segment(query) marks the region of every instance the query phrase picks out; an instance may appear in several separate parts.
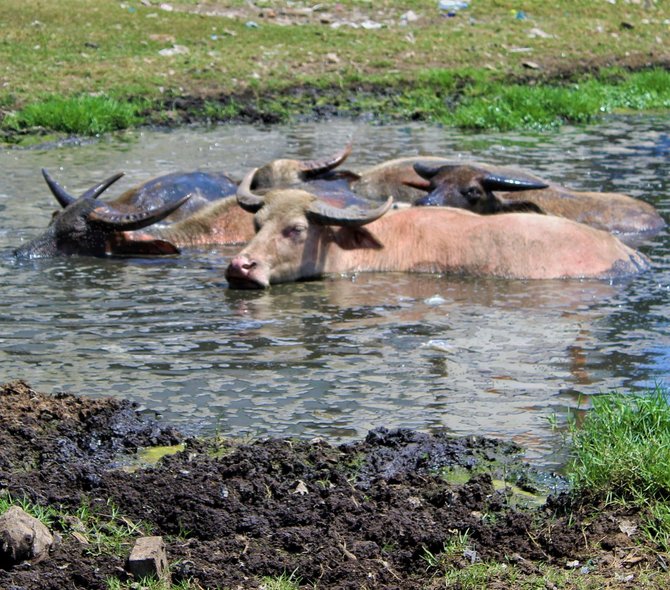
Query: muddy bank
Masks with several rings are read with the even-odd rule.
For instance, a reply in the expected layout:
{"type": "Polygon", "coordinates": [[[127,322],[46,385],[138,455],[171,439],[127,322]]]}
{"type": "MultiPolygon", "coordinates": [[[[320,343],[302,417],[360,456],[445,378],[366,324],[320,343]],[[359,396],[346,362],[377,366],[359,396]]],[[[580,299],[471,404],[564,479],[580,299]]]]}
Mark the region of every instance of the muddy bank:
{"type": "Polygon", "coordinates": [[[186,439],[173,429],[143,416],[128,402],[71,395],[50,396],[34,391],[26,382],[16,381],[0,387],[0,492],[74,515],[83,507],[106,516],[111,512],[133,524],[133,533],[116,552],[102,549],[78,526],[76,517],[60,519],[51,526],[63,539],[48,560],[0,570],[0,589],[106,589],[109,577],[128,579],[123,566],[133,539],[141,535],[163,535],[174,582],[190,579],[195,588],[258,588],[263,577],[294,573],[307,588],[444,588],[444,572],[426,557],[441,556],[450,540],[467,535],[467,549],[450,558],[449,567],[461,568],[492,561],[514,564],[524,575],[536,575],[542,564],[585,564],[615,582],[632,568],[661,566],[652,550],[636,547],[637,538],[628,537],[638,515],[599,511],[592,506],[571,507],[563,494],[536,505],[526,501],[538,488],[539,475],[521,461],[521,449],[511,444],[479,437],[451,438],[447,433],[431,436],[410,430],[374,430],[363,440],[337,446],[321,440],[305,441],[273,439],[240,442],[186,439]],[[163,457],[156,465],[130,468],[129,456],[140,448],[185,442],[185,451],[163,457]]]}

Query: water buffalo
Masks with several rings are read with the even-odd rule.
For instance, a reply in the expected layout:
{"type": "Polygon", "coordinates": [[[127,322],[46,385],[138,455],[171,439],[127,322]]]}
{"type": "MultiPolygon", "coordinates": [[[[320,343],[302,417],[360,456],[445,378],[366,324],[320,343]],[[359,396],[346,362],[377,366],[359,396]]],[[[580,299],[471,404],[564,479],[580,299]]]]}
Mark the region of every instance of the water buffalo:
{"type": "Polygon", "coordinates": [[[421,180],[405,179],[412,186],[429,191],[427,195],[414,200],[415,206],[430,205],[459,207],[483,214],[490,214],[515,211],[528,211],[565,217],[601,229],[617,233],[641,233],[659,231],[666,223],[651,204],[619,193],[579,192],[570,190],[514,169],[467,163],[430,165],[423,161],[413,162],[413,169],[421,180]]]}
{"type": "Polygon", "coordinates": [[[99,195],[123,175],[117,174],[86,191],[77,198],[70,195],[57,184],[47,171],[43,169],[43,174],[54,195],[64,209],[55,214],[45,232],[30,242],[19,247],[13,252],[17,258],[38,258],[65,255],[83,254],[97,256],[132,253],[145,254],[174,254],[179,251],[175,245],[163,240],[144,238],[134,245],[123,239],[125,233],[144,228],[162,220],[185,203],[190,195],[183,195],[179,198],[151,209],[142,209],[122,203],[98,201],[99,195]]]}
{"type": "MultiPolygon", "coordinates": [[[[20,258],[36,258],[66,255],[112,256],[117,255],[165,255],[178,253],[180,247],[213,244],[239,244],[253,236],[252,216],[240,209],[234,197],[238,184],[225,174],[216,172],[179,172],[162,175],[130,189],[114,200],[105,202],[97,200],[99,196],[123,175],[117,174],[76,197],[69,194],[47,171],[42,170],[45,180],[62,209],[55,213],[46,231],[40,236],[16,249],[13,254],[20,258]],[[159,221],[170,225],[160,226],[159,221]]],[[[350,147],[331,157],[313,160],[276,159],[259,169],[255,184],[259,189],[301,182],[326,173],[347,158],[350,147]]]]}
{"type": "Polygon", "coordinates": [[[522,279],[545,279],[577,277],[605,278],[636,273],[649,267],[645,256],[628,247],[611,234],[564,218],[526,213],[484,216],[460,209],[415,207],[392,210],[392,198],[373,210],[340,210],[324,204],[314,195],[304,190],[292,189],[273,190],[261,197],[250,190],[253,170],[238,187],[237,198],[242,207],[255,215],[256,235],[230,262],[226,270],[226,277],[232,288],[266,288],[271,284],[321,276],[325,274],[370,271],[443,272],[522,279]]]}
{"type": "MultiPolygon", "coordinates": [[[[342,171],[337,179],[360,198],[379,200],[391,196],[398,200],[424,205],[454,206],[485,214],[518,211],[525,211],[560,216],[615,233],[630,234],[656,232],[665,226],[665,222],[652,205],[624,194],[576,191],[546,180],[519,168],[493,165],[485,163],[461,161],[437,156],[413,156],[391,160],[366,168],[359,172],[342,171]]],[[[327,190],[314,191],[306,184],[307,190],[321,196],[327,194],[327,190]]]]}

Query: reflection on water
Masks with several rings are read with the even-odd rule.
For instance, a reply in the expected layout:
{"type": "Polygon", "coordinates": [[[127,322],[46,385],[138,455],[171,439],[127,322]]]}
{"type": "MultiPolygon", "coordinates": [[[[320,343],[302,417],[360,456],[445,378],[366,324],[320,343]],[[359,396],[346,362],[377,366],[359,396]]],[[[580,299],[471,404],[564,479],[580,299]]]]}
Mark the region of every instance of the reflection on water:
{"type": "Polygon", "coordinates": [[[431,153],[527,167],[539,174],[579,189],[623,191],[654,203],[668,220],[670,212],[666,123],[649,117],[611,119],[604,125],[545,134],[469,135],[422,125],[372,126],[344,121],[265,128],[245,126],[134,133],[85,145],[49,149],[0,151],[0,212],[0,354],[3,381],[21,377],[39,390],[128,397],[188,429],[228,434],[321,436],[339,440],[363,436],[368,429],[382,425],[429,429],[446,427],[459,434],[473,433],[512,438],[528,447],[530,456],[552,464],[560,459],[560,436],[551,430],[548,419],[584,404],[582,397],[615,389],[638,390],[666,381],[670,364],[670,239],[667,231],[636,244],[653,258],[654,271],[627,281],[510,281],[445,277],[436,275],[364,274],[275,287],[265,292],[228,291],[222,271],[234,249],[191,250],[177,258],[112,260],[80,258],[15,263],[10,249],[44,229],[54,205],[39,172],[45,166],[75,194],[120,169],[127,174],[110,192],[115,194],[154,175],[180,170],[221,169],[240,178],[248,168],[277,157],[313,158],[330,153],[354,137],[356,147],[347,165],[356,169],[391,157],[431,153]]]}

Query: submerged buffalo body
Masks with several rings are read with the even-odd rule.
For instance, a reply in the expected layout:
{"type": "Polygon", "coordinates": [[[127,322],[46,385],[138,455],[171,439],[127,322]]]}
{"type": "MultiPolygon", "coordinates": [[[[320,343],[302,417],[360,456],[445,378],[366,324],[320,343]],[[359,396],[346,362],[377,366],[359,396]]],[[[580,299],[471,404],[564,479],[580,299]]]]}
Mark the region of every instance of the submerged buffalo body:
{"type": "Polygon", "coordinates": [[[186,173],[174,173],[158,177],[127,191],[114,201],[102,201],[97,198],[123,174],[117,174],[86,191],[78,197],[71,196],[46,171],[42,171],[50,189],[62,208],[54,214],[50,224],[41,235],[16,249],[13,254],[20,258],[37,258],[78,255],[99,256],[132,255],[164,255],[177,254],[180,247],[189,243],[173,241],[166,228],[162,230],[165,235],[159,235],[157,224],[163,221],[177,221],[189,218],[194,212],[221,201],[228,201],[232,209],[238,209],[233,196],[238,185],[222,174],[198,172],[186,173]]]}
{"type": "MultiPolygon", "coordinates": [[[[238,206],[234,196],[238,184],[225,174],[214,172],[176,172],[157,177],[127,191],[113,201],[102,201],[97,198],[123,174],[117,174],[88,190],[78,197],[72,196],[47,173],[43,170],[45,180],[62,209],[55,213],[49,226],[43,234],[13,251],[18,258],[34,258],[77,255],[101,256],[130,255],[162,255],[179,253],[179,247],[244,243],[254,235],[253,217],[238,206]]],[[[275,160],[263,166],[257,182],[260,187],[288,184],[325,174],[349,155],[346,149],[336,156],[317,160],[275,160]]]]}
{"type": "Polygon", "coordinates": [[[637,273],[649,267],[648,259],[610,234],[564,218],[515,212],[504,216],[484,216],[453,208],[410,207],[393,211],[390,199],[382,206],[368,212],[357,209],[352,213],[323,206],[316,196],[301,190],[274,190],[261,197],[250,191],[247,177],[238,190],[238,199],[242,207],[255,213],[256,235],[227,267],[226,276],[232,288],[265,288],[271,284],[321,276],[325,274],[371,271],[440,272],[521,279],[606,278],[637,273]]]}
{"type": "Polygon", "coordinates": [[[211,203],[236,194],[238,183],[225,174],[217,172],[193,171],[191,172],[178,172],[161,175],[127,191],[114,201],[116,205],[124,205],[142,210],[149,210],[167,204],[179,201],[189,196],[188,200],[163,220],[170,223],[182,220],[211,203]]]}

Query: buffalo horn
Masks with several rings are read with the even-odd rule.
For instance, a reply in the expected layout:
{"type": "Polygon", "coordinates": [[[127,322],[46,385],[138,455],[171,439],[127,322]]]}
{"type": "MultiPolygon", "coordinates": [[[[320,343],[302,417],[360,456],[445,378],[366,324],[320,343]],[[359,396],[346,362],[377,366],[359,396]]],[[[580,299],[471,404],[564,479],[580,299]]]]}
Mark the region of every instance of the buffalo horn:
{"type": "Polygon", "coordinates": [[[46,169],[42,168],[42,172],[43,176],[52,193],[63,208],[65,208],[72,203],[76,201],[76,198],[67,193],[62,186],[59,185],[51,176],[46,169]]]}
{"type": "Polygon", "coordinates": [[[323,225],[351,226],[360,226],[371,222],[383,216],[391,207],[393,203],[393,197],[389,197],[386,202],[377,208],[364,210],[357,207],[351,207],[343,209],[331,206],[321,201],[317,200],[312,203],[308,212],[308,216],[323,225]]]}
{"type": "Polygon", "coordinates": [[[509,177],[505,177],[491,174],[484,177],[481,181],[483,187],[489,191],[518,191],[542,189],[547,188],[548,184],[538,181],[533,181],[525,179],[509,177]]]}
{"type": "Polygon", "coordinates": [[[186,202],[191,197],[191,193],[174,202],[155,209],[140,211],[129,213],[118,209],[107,203],[102,203],[92,211],[89,217],[90,221],[99,223],[116,231],[131,231],[141,229],[158,222],[162,220],[186,202]]]}
{"type": "Polygon", "coordinates": [[[352,150],[352,144],[348,143],[341,151],[327,158],[308,160],[300,162],[299,171],[307,177],[322,174],[335,168],[344,162],[350,154],[352,150]]]}
{"type": "Polygon", "coordinates": [[[255,168],[247,173],[243,180],[239,185],[236,193],[236,197],[239,205],[245,210],[251,213],[255,213],[263,207],[264,199],[251,191],[251,185],[258,168],[255,168]]]}
{"type": "MultiPolygon", "coordinates": [[[[61,206],[65,208],[78,199],[68,193],[49,173],[46,169],[42,169],[43,176],[50,190],[61,206]]],[[[117,180],[123,176],[123,173],[117,173],[83,193],[79,198],[96,198],[117,180]]]]}
{"type": "Polygon", "coordinates": [[[94,199],[98,197],[110,186],[121,178],[124,174],[123,171],[115,174],[103,181],[97,185],[93,186],[80,196],[81,199],[88,198],[92,198],[94,199]]]}

